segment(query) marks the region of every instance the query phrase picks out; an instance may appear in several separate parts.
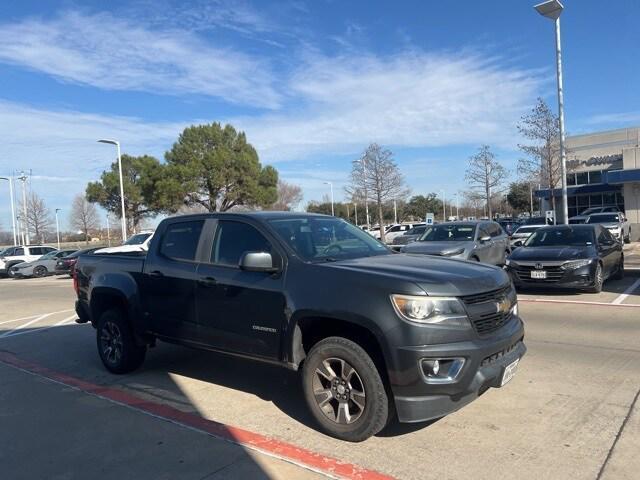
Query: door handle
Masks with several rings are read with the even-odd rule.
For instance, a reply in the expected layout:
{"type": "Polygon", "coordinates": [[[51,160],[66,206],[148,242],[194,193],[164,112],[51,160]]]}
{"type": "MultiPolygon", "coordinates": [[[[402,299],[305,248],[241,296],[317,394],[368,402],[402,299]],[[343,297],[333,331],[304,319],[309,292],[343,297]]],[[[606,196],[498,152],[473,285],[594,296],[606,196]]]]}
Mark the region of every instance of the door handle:
{"type": "Polygon", "coordinates": [[[215,278],[208,276],[198,280],[198,283],[200,286],[209,288],[214,287],[218,284],[215,278]]]}
{"type": "Polygon", "coordinates": [[[149,271],[149,276],[153,278],[160,278],[164,277],[164,275],[161,271],[155,270],[150,272],[149,271]]]}

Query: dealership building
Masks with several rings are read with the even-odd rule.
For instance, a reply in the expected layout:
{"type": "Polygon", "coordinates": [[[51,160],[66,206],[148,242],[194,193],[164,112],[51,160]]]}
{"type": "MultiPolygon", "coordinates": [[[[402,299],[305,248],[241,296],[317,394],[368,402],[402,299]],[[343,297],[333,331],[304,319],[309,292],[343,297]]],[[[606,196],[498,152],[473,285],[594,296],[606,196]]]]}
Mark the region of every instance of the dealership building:
{"type": "MultiPolygon", "coordinates": [[[[636,127],[566,137],[567,159],[567,181],[569,217],[577,215],[588,207],[609,206],[616,206],[625,213],[632,226],[632,235],[636,241],[640,236],[640,127],[636,127]]],[[[536,191],[536,197],[543,199],[543,209],[550,209],[550,189],[536,191]]],[[[562,212],[562,193],[560,188],[554,190],[557,212],[562,212]]]]}

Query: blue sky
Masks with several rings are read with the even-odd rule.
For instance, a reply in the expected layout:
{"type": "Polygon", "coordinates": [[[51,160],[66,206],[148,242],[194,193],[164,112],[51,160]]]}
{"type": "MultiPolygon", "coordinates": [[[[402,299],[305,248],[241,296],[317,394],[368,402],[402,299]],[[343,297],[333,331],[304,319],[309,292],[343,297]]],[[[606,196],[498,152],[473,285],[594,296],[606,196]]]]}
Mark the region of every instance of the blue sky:
{"type": "MultiPolygon", "coordinates": [[[[370,142],[375,141],[393,150],[414,194],[445,190],[448,196],[464,188],[465,161],[483,142],[493,146],[504,164],[512,169],[518,157],[516,122],[540,95],[556,108],[553,25],[534,11],[531,2],[520,0],[470,1],[267,1],[217,0],[186,2],[165,0],[93,2],[21,0],[0,5],[0,175],[23,169],[33,171],[32,188],[45,198],[50,208],[67,209],[72,198],[113,161],[114,150],[94,141],[102,136],[120,139],[125,153],[162,156],[186,125],[220,120],[245,130],[264,163],[273,164],[285,180],[302,185],[306,202],[327,194],[325,181],[333,181],[337,199],[341,198],[351,162],[370,142]]],[[[635,23],[640,15],[640,3],[634,0],[566,0],[562,19],[567,133],[572,134],[640,124],[640,96],[637,91],[640,35],[635,23]]],[[[6,181],[0,185],[0,225],[6,229],[10,222],[6,181]]]]}

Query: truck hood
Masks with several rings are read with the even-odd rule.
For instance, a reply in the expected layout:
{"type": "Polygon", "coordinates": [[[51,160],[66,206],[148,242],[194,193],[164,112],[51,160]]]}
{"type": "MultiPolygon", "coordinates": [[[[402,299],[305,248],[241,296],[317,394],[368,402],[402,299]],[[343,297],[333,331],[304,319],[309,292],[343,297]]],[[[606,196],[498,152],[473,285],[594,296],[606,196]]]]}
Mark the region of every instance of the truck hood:
{"type": "Polygon", "coordinates": [[[470,242],[435,241],[420,241],[409,244],[402,250],[406,253],[411,253],[433,255],[445,255],[452,252],[458,251],[462,248],[463,249],[469,246],[470,242]]]}
{"type": "Polygon", "coordinates": [[[460,260],[440,258],[423,255],[403,254],[396,255],[383,255],[347,260],[325,264],[330,268],[387,277],[391,294],[393,290],[393,280],[399,280],[413,282],[425,291],[428,295],[439,296],[459,296],[486,292],[510,285],[510,279],[502,269],[488,265],[460,260]]]}
{"type": "Polygon", "coordinates": [[[509,260],[517,263],[519,261],[554,261],[571,260],[589,258],[595,255],[594,247],[587,246],[581,247],[564,246],[560,247],[521,247],[514,250],[510,256],[509,260]]]}

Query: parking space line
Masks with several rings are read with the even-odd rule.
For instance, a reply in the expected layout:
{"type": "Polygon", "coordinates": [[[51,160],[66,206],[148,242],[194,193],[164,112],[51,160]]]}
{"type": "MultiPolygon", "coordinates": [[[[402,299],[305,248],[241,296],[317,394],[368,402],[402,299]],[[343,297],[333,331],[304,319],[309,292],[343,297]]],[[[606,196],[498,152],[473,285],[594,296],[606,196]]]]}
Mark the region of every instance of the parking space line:
{"type": "Polygon", "coordinates": [[[518,298],[518,303],[542,303],[565,304],[573,304],[592,305],[614,307],[640,308],[640,304],[616,304],[604,302],[581,301],[567,300],[543,299],[526,299],[518,298]]]}
{"type": "Polygon", "coordinates": [[[11,335],[12,333],[25,328],[30,325],[46,318],[52,315],[53,314],[49,313],[47,314],[43,314],[28,322],[10,330],[0,335],[0,339],[11,335]]]}
{"type": "MultiPolygon", "coordinates": [[[[9,323],[12,323],[24,320],[28,320],[34,318],[39,315],[43,315],[41,314],[37,314],[29,316],[0,322],[0,326],[1,325],[9,323]]],[[[53,312],[48,313],[48,315],[53,315],[61,313],[65,313],[73,311],[73,309],[67,309],[65,310],[53,312]]]]}
{"type": "Polygon", "coordinates": [[[348,463],[260,434],[207,419],[195,414],[179,410],[168,405],[149,401],[119,389],[91,383],[50,369],[36,363],[24,360],[9,352],[0,351],[0,363],[19,370],[112,402],[139,412],[240,446],[296,465],[332,478],[354,480],[393,480],[393,477],[353,464],[348,463]]]}
{"type": "Polygon", "coordinates": [[[637,279],[633,284],[629,286],[626,290],[613,301],[611,303],[615,305],[618,305],[625,301],[640,285],[640,279],[637,279]]]}
{"type": "Polygon", "coordinates": [[[18,328],[11,331],[16,333],[10,333],[2,335],[1,334],[0,339],[5,338],[9,338],[26,334],[29,334],[51,329],[66,324],[70,323],[77,318],[75,314],[62,320],[58,322],[53,325],[33,329],[24,331],[18,331],[22,328],[18,328]]]}

